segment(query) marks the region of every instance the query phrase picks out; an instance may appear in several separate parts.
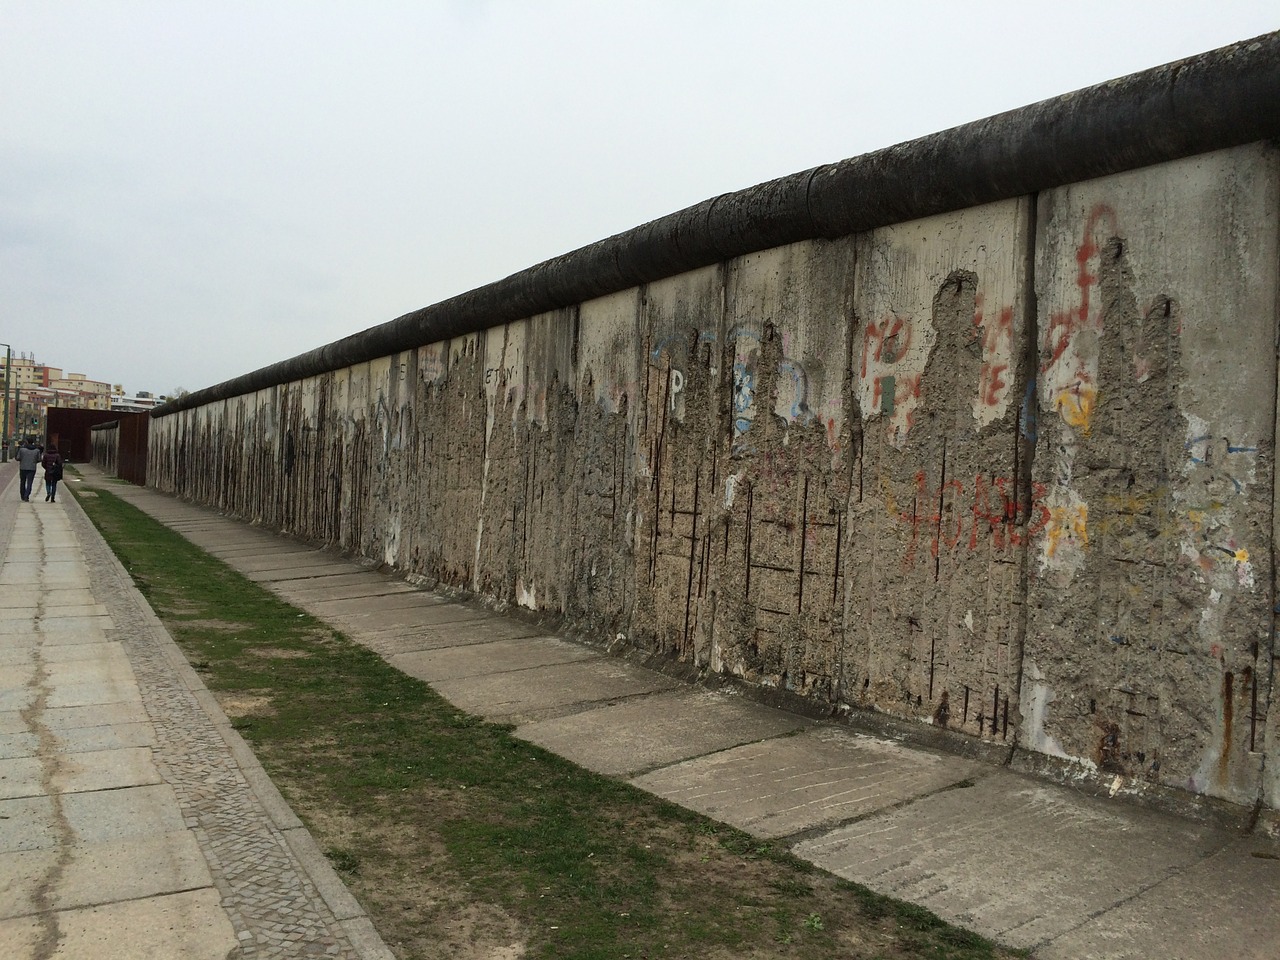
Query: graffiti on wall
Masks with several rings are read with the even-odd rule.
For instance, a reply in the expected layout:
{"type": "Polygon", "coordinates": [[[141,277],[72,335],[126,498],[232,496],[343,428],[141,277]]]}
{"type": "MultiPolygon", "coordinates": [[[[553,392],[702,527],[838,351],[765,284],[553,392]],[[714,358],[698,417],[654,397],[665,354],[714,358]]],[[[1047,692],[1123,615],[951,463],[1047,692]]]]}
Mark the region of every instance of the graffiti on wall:
{"type": "Polygon", "coordinates": [[[1041,362],[1036,385],[1042,403],[1069,428],[1060,444],[1056,481],[1046,500],[1051,518],[1039,547],[1040,571],[1054,571],[1070,580],[1084,567],[1089,546],[1089,505],[1072,483],[1079,437],[1089,437],[1097,401],[1103,315],[1094,295],[1101,273],[1099,232],[1105,229],[1112,237],[1118,233],[1116,212],[1107,204],[1096,204],[1090,211],[1074,253],[1075,275],[1075,302],[1067,308],[1052,311],[1041,341],[1041,362]]]}
{"type": "Polygon", "coordinates": [[[921,381],[936,339],[936,333],[931,323],[918,323],[908,316],[890,313],[864,327],[860,354],[859,377],[859,398],[864,419],[885,418],[890,443],[900,449],[905,445],[907,436],[915,421],[915,413],[921,402],[921,381]]]}
{"type": "Polygon", "coordinates": [[[1013,306],[1004,306],[995,311],[993,317],[984,313],[984,293],[978,290],[975,297],[975,309],[973,319],[973,338],[981,344],[982,357],[977,394],[973,402],[973,415],[980,429],[1004,418],[1008,409],[1010,393],[1013,387],[1014,375],[1012,368],[1014,352],[1013,306]]]}
{"type": "Polygon", "coordinates": [[[1043,339],[1040,384],[1044,398],[1067,425],[1085,435],[1089,433],[1098,392],[1099,353],[1102,323],[1102,309],[1096,305],[1093,290],[1099,281],[1102,246],[1098,239],[1099,231],[1106,229],[1111,237],[1118,233],[1116,212],[1105,203],[1094,206],[1086,221],[1082,239],[1075,251],[1077,303],[1069,308],[1052,312],[1043,339]]]}
{"type": "MultiPolygon", "coordinates": [[[[790,334],[782,334],[782,356],[777,363],[773,379],[774,413],[790,425],[807,426],[819,420],[827,434],[829,446],[836,450],[839,442],[838,429],[842,412],[841,398],[837,396],[823,398],[804,361],[789,354],[790,334]]],[[[745,323],[733,326],[727,339],[734,347],[731,387],[732,424],[731,429],[732,451],[736,456],[757,452],[749,436],[759,414],[758,396],[764,382],[761,366],[763,324],[745,323]]],[[[675,421],[683,421],[689,376],[679,346],[686,342],[681,338],[668,336],[659,340],[649,351],[649,365],[660,374],[659,381],[665,383],[667,412],[675,421]]],[[[694,341],[697,345],[718,343],[717,333],[712,330],[699,330],[694,341]]]]}
{"type": "Polygon", "coordinates": [[[903,566],[910,570],[924,550],[935,560],[941,553],[962,550],[972,552],[984,549],[1000,552],[1025,545],[1049,527],[1053,520],[1051,511],[1045,502],[1046,488],[1040,483],[1033,484],[1029,508],[1020,498],[1015,479],[1005,476],[976,475],[970,483],[952,477],[938,485],[931,482],[925,470],[916,471],[911,495],[900,500],[894,493],[888,480],[882,480],[882,493],[888,514],[910,530],[903,558],[903,566]]]}

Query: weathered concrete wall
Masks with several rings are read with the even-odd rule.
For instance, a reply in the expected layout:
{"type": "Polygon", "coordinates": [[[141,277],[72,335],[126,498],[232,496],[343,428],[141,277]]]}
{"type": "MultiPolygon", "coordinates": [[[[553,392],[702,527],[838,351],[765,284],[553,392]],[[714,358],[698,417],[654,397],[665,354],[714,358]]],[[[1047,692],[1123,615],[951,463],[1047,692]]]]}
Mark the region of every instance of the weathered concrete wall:
{"type": "Polygon", "coordinates": [[[1280,809],[1280,737],[1274,711],[1276,337],[1280,319],[1280,150],[1255,142],[834,237],[768,246],[545,311],[247,392],[206,398],[153,420],[150,473],[153,485],[443,583],[558,617],[600,641],[629,644],[841,712],[863,710],[1017,750],[1018,762],[1133,792],[1188,795],[1280,809]]]}
{"type": "Polygon", "coordinates": [[[1273,648],[1277,291],[1277,157],[1275,149],[1256,145],[1045,192],[1040,196],[1036,264],[1040,324],[1037,457],[1033,476],[1042,489],[1049,519],[1032,548],[1029,625],[1024,678],[1024,741],[1037,752],[1080,758],[1123,777],[1141,777],[1246,804],[1257,800],[1264,755],[1273,648]]]}

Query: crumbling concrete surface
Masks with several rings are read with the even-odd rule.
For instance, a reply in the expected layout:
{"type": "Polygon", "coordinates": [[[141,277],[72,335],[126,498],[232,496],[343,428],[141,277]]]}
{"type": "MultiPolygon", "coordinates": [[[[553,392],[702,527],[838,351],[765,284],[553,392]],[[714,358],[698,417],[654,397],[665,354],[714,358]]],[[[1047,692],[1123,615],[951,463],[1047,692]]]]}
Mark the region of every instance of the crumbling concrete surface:
{"type": "Polygon", "coordinates": [[[1276,148],[1258,143],[839,238],[777,246],[535,316],[155,419],[148,474],[156,486],[410,573],[561,619],[604,643],[622,642],[835,712],[862,711],[1016,751],[1030,765],[1127,792],[1218,798],[1242,810],[1280,806],[1280,744],[1272,715],[1277,286],[1280,167],[1276,148]]]}

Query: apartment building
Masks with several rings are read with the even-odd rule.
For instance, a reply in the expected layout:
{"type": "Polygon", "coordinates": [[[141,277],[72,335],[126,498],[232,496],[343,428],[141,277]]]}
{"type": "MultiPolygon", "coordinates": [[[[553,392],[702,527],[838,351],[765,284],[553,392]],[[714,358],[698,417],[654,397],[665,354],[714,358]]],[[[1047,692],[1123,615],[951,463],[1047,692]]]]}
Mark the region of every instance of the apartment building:
{"type": "MultiPolygon", "coordinates": [[[[12,357],[11,369],[6,371],[6,356],[0,353],[0,392],[2,392],[7,372],[9,385],[8,422],[3,424],[3,437],[43,436],[47,408],[52,407],[97,410],[111,410],[111,384],[90,379],[83,373],[70,373],[38,362],[33,355],[19,354],[12,357]]],[[[4,397],[0,396],[1,411],[4,397]]]]}

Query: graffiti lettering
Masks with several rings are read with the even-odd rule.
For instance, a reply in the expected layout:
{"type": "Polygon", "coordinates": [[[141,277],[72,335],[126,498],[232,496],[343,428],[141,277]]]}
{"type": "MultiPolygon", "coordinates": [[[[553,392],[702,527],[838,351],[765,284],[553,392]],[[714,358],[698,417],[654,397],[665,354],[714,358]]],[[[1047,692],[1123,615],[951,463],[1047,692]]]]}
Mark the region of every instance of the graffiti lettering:
{"type": "MultiPolygon", "coordinates": [[[[982,291],[975,296],[974,329],[974,339],[980,340],[983,358],[979,377],[978,404],[986,408],[1001,408],[1006,402],[1010,383],[1006,378],[1013,353],[1013,308],[1009,306],[1003,307],[992,321],[984,315],[982,291]]],[[[981,422],[986,420],[975,406],[975,415],[981,422]]],[[[1003,415],[1000,410],[995,416],[1003,415]]]]}
{"type": "Polygon", "coordinates": [[[684,374],[678,369],[672,368],[670,374],[670,390],[669,388],[670,399],[669,403],[670,411],[674,413],[677,408],[677,397],[683,391],[685,382],[684,374]]]}
{"type": "Polygon", "coordinates": [[[927,326],[917,329],[909,317],[893,314],[871,323],[864,329],[859,371],[863,418],[886,417],[891,442],[900,448],[914,424],[915,412],[921,401],[923,372],[932,344],[932,329],[927,326]]]}
{"type": "Polygon", "coordinates": [[[941,550],[951,551],[959,547],[974,552],[987,543],[996,551],[1024,545],[1045,530],[1051,522],[1051,512],[1043,501],[1047,492],[1043,483],[1033,483],[1030,510],[1024,509],[1011,478],[976,475],[970,488],[958,479],[947,480],[938,488],[930,488],[926,471],[917,471],[914,479],[915,495],[911,513],[898,509],[892,497],[885,497],[890,513],[911,527],[910,541],[903,562],[909,569],[914,563],[923,537],[922,528],[927,531],[929,554],[936,559],[941,550]]]}
{"type": "Polygon", "coordinates": [[[984,363],[981,368],[979,390],[979,395],[982,403],[990,408],[999,405],[1002,401],[1008,385],[1004,379],[1004,375],[1008,369],[1008,365],[1003,363],[998,364],[984,363]]]}
{"type": "Polygon", "coordinates": [[[497,384],[505,384],[510,380],[514,379],[516,372],[516,366],[509,366],[507,367],[495,367],[486,369],[484,382],[486,386],[497,384]]]}
{"type": "Polygon", "coordinates": [[[1104,203],[1094,207],[1087,219],[1082,240],[1076,251],[1078,303],[1073,308],[1052,312],[1041,349],[1048,356],[1041,368],[1045,383],[1045,395],[1050,398],[1054,409],[1069,426],[1088,434],[1097,395],[1097,337],[1101,334],[1102,312],[1094,310],[1092,293],[1100,278],[1094,264],[1101,251],[1097,235],[1104,225],[1113,237],[1118,230],[1115,211],[1104,203]]]}

